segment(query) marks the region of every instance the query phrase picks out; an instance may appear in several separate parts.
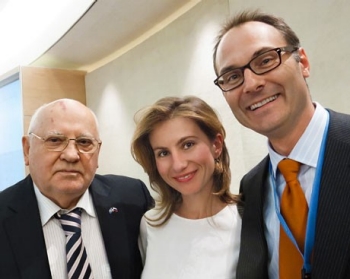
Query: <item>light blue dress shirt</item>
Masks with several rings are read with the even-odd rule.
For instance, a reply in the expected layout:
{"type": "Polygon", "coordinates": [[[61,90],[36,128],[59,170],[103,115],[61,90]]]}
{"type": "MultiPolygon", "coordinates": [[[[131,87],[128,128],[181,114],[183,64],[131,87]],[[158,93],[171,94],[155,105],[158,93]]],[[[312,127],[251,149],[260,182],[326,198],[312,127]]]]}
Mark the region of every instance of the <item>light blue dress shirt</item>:
{"type": "MultiPolygon", "coordinates": [[[[308,204],[310,204],[311,195],[314,181],[318,158],[322,141],[323,135],[329,116],[328,112],[319,103],[314,103],[316,109],[311,121],[303,134],[289,155],[288,158],[295,160],[302,163],[298,177],[302,188],[305,194],[308,204]]],[[[279,242],[280,224],[275,207],[273,185],[271,185],[270,180],[271,179],[275,180],[278,199],[280,199],[285,186],[285,181],[283,177],[277,169],[277,166],[280,161],[285,158],[273,150],[270,144],[268,144],[268,150],[270,157],[273,177],[268,176],[268,180],[265,185],[269,185],[266,192],[264,207],[265,233],[268,247],[268,273],[270,279],[279,278],[279,242]]]]}

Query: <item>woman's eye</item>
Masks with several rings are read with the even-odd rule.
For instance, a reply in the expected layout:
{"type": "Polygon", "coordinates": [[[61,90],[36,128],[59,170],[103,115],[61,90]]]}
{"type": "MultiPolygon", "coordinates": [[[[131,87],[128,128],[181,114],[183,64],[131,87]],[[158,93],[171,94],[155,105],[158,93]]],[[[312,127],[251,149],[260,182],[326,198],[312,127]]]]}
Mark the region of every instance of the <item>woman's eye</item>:
{"type": "Polygon", "coordinates": [[[184,145],[184,149],[188,149],[194,145],[194,142],[186,142],[184,145]]]}
{"type": "Polygon", "coordinates": [[[168,152],[166,151],[160,151],[159,153],[158,151],[157,157],[164,157],[168,155],[168,152]]]}

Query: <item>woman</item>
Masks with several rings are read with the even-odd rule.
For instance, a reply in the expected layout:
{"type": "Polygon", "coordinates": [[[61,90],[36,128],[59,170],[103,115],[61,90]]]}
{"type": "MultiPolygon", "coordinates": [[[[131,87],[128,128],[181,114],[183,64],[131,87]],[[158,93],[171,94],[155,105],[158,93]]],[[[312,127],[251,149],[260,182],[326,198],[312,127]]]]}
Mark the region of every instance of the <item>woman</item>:
{"type": "Polygon", "coordinates": [[[134,158],[144,169],[149,176],[151,186],[159,195],[155,209],[148,211],[141,221],[140,236],[140,248],[144,263],[142,278],[146,279],[165,278],[199,278],[222,279],[235,278],[235,270],[238,258],[240,239],[241,221],[237,208],[239,197],[229,192],[230,183],[229,154],[224,140],[225,136],[225,131],[218,117],[211,107],[199,98],[190,96],[185,98],[169,97],[160,99],[152,106],[140,111],[136,116],[137,125],[132,142],[132,154],[134,158]]]}

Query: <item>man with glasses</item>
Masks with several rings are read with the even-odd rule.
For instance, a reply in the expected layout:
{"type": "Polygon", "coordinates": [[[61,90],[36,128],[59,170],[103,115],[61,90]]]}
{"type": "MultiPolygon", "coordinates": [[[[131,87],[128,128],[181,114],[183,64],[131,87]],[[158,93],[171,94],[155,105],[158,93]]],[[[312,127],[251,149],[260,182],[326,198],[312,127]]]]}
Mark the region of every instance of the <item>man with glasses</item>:
{"type": "Polygon", "coordinates": [[[325,109],[318,103],[312,101],[306,79],[310,73],[309,60],[294,31],[280,18],[257,11],[245,11],[230,19],[219,33],[214,51],[214,66],[217,78],[214,82],[221,90],[234,115],[241,124],[267,137],[269,154],[241,180],[240,191],[245,204],[243,216],[240,254],[237,272],[237,279],[256,278],[350,278],[350,223],[348,218],[350,191],[350,116],[325,109]],[[295,179],[289,178],[282,166],[293,161],[295,179]],[[297,190],[298,194],[287,200],[287,208],[283,199],[297,190]],[[299,213],[290,210],[295,210],[303,208],[299,213]],[[294,203],[296,196],[300,202],[294,203]],[[301,220],[296,226],[295,220],[301,220]]]}
{"type": "Polygon", "coordinates": [[[95,174],[98,164],[98,158],[102,142],[99,136],[97,119],[92,111],[78,101],[67,99],[61,99],[40,107],[32,117],[27,135],[22,138],[25,164],[29,167],[30,174],[23,180],[0,193],[0,278],[16,279],[55,278],[59,279],[72,278],[140,278],[142,266],[138,245],[139,223],[145,211],[152,207],[153,201],[144,183],[138,180],[121,176],[95,174]],[[76,232],[80,233],[75,242],[73,240],[76,232]]]}

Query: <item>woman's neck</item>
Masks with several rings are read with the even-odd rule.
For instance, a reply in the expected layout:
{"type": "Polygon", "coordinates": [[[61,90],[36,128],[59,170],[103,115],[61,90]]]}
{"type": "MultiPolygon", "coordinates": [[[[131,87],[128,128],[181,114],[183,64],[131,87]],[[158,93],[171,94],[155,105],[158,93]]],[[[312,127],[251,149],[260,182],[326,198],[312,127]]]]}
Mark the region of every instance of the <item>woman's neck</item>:
{"type": "Polygon", "coordinates": [[[183,197],[183,201],[174,213],[184,218],[191,219],[201,219],[213,216],[223,209],[227,204],[223,202],[216,196],[212,194],[209,198],[205,199],[201,199],[190,197],[183,197]]]}

